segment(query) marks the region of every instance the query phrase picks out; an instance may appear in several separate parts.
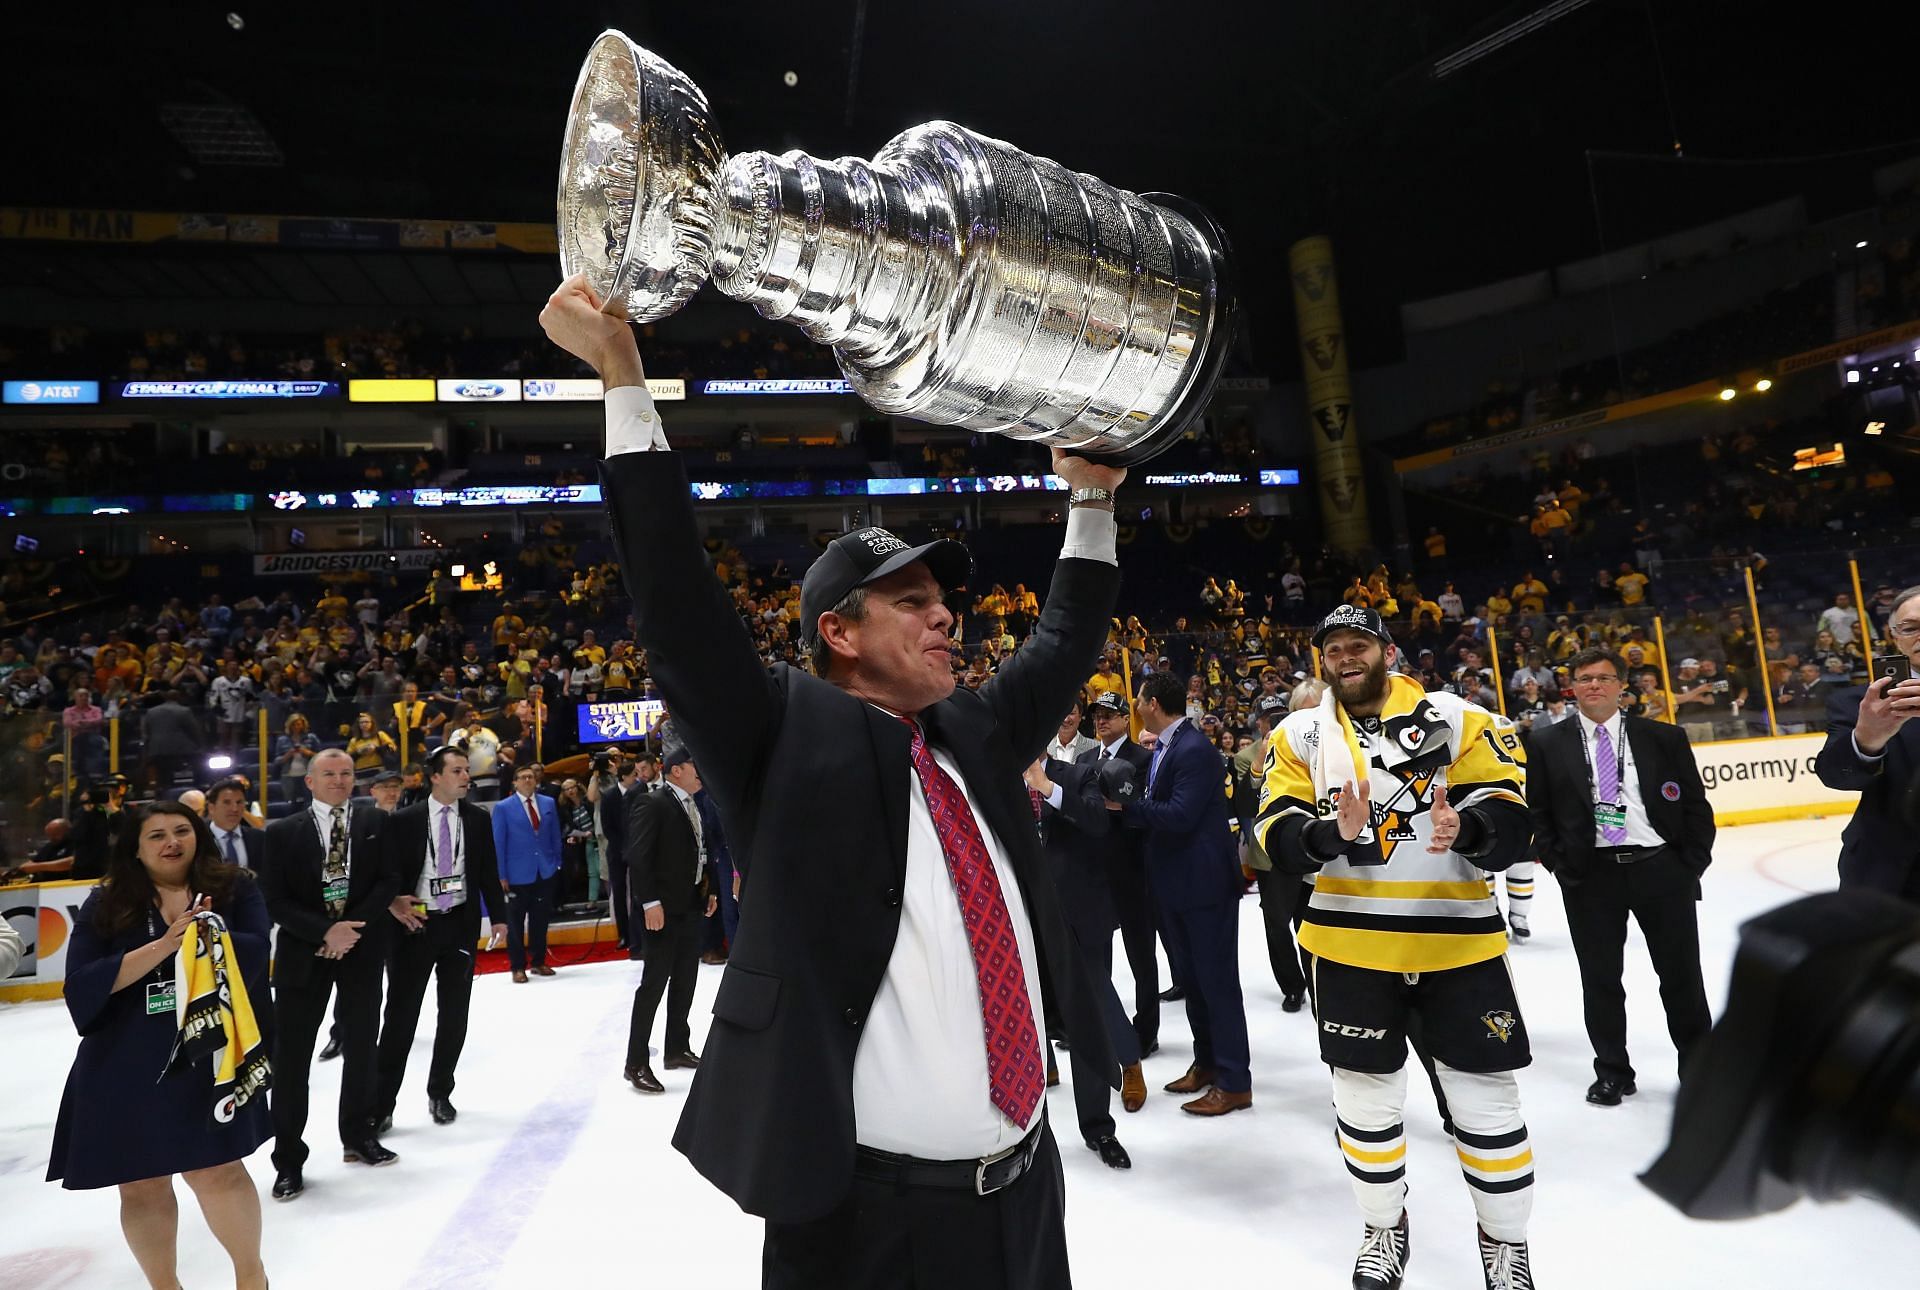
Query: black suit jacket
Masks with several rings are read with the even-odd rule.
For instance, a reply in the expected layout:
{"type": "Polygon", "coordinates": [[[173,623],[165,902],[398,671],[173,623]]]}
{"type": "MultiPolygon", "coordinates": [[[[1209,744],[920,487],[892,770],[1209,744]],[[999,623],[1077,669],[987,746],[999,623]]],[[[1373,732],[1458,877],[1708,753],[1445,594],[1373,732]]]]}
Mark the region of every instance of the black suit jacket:
{"type": "Polygon", "coordinates": [[[1877,762],[1862,761],[1854,750],[1853,735],[1865,689],[1857,686],[1831,694],[1827,704],[1828,736],[1814,764],[1819,780],[1831,789],[1861,792],[1861,799],[1844,833],[1838,867],[1841,886],[1903,894],[1913,890],[1920,865],[1920,721],[1908,721],[1898,731],[1877,762]]]}
{"type": "MultiPolygon", "coordinates": [[[[751,874],[703,1056],[673,1141],[698,1170],[749,1212],[788,1224],[817,1218],[838,1206],[851,1184],[856,1137],[851,1086],[855,1053],[897,937],[906,864],[910,767],[906,724],[822,680],[784,665],[766,668],[706,561],[677,454],[641,451],[603,462],[603,481],[640,644],[721,814],[736,867],[751,874]]],[[[980,691],[962,689],[919,715],[928,740],[953,758],[980,813],[1011,859],[1034,931],[1047,1013],[1064,1019],[1072,1043],[1117,1089],[1119,1076],[1093,992],[1048,878],[1020,772],[1042,753],[1104,641],[1120,581],[1118,568],[1095,560],[1061,560],[1034,635],[980,691]]]]}
{"type": "MultiPolygon", "coordinates": [[[[1119,813],[1107,810],[1103,790],[1095,772],[1104,752],[1098,747],[1083,751],[1071,764],[1049,758],[1046,774],[1061,787],[1062,806],[1042,805],[1043,836],[1067,919],[1077,927],[1111,932],[1120,923],[1112,888],[1115,867],[1140,858],[1144,844],[1144,832],[1124,824],[1119,813]]],[[[1115,756],[1134,769],[1137,781],[1144,786],[1146,750],[1127,740],[1115,756]],[[1130,750],[1142,755],[1138,759],[1128,754],[1130,750]]]]}
{"type": "MultiPolygon", "coordinates": [[[[1526,793],[1541,862],[1561,880],[1577,883],[1593,865],[1596,848],[1593,791],[1578,713],[1530,733],[1526,793]]],[[[1710,865],[1716,826],[1689,740],[1680,727],[1633,716],[1622,716],[1622,730],[1628,745],[1628,770],[1635,775],[1650,826],[1698,877],[1710,865]],[[1673,785],[1676,796],[1669,797],[1667,785],[1673,785]]]]}
{"type": "Polygon", "coordinates": [[[659,902],[665,914],[703,913],[708,887],[708,865],[700,860],[699,844],[684,805],[673,791],[666,789],[650,793],[634,793],[625,797],[626,819],[624,833],[625,859],[629,868],[628,891],[633,914],[643,914],[646,903],[659,902]]]}
{"type": "MultiPolygon", "coordinates": [[[[265,847],[263,830],[243,822],[238,831],[240,844],[245,853],[245,867],[257,871],[261,866],[265,847]]],[[[216,852],[221,851],[217,834],[216,834],[216,852]]],[[[220,853],[224,860],[224,852],[220,853]]]]}
{"type": "MultiPolygon", "coordinates": [[[[334,920],[327,913],[322,888],[325,853],[310,809],[304,809],[269,824],[263,832],[264,862],[257,869],[262,893],[274,922],[281,928],[275,950],[274,982],[295,986],[311,979],[315,955],[334,920]]],[[[348,955],[384,960],[391,918],[386,909],[398,889],[386,864],[382,835],[388,817],[377,808],[364,804],[352,807],[349,816],[349,897],[342,921],[362,921],[361,940],[348,955]]]]}
{"type": "MultiPolygon", "coordinates": [[[[627,812],[629,804],[625,791],[617,784],[602,792],[598,805],[601,827],[606,837],[607,852],[610,859],[617,858],[623,865],[625,853],[624,846],[627,812]]],[[[638,785],[637,777],[633,782],[638,785]]]]}
{"type": "MultiPolygon", "coordinates": [[[[482,900],[491,921],[505,921],[505,901],[499,878],[493,833],[488,812],[477,804],[462,800],[458,808],[463,834],[466,898],[450,912],[471,922],[471,936],[477,940],[482,900]]],[[[382,833],[393,895],[415,892],[430,851],[429,837],[435,806],[430,798],[392,813],[382,833]]]]}

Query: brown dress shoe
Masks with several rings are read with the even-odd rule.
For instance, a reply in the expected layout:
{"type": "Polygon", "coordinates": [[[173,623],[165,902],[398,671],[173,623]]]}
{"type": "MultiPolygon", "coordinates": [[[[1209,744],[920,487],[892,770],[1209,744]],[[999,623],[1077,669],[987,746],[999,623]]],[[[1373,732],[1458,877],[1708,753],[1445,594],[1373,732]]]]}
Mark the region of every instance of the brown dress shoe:
{"type": "Polygon", "coordinates": [[[549,966],[543,964],[530,968],[532,974],[547,977],[555,975],[555,969],[549,966]]]}
{"type": "Polygon", "coordinates": [[[1140,1063],[1134,1063],[1124,1068],[1121,1092],[1121,1099],[1124,1110],[1130,1113],[1139,1111],[1143,1106],[1147,1098],[1147,1089],[1140,1063]]]}
{"type": "Polygon", "coordinates": [[[516,970],[512,972],[512,982],[518,984],[523,984],[528,982],[528,975],[526,971],[522,970],[516,970]]]}
{"type": "Polygon", "coordinates": [[[1165,1085],[1164,1091],[1177,1094],[1196,1094],[1207,1088],[1214,1082],[1214,1072],[1210,1069],[1202,1068],[1193,1063],[1183,1076],[1165,1085]]]}
{"type": "Polygon", "coordinates": [[[1199,1116],[1219,1116],[1250,1107],[1252,1103],[1251,1092],[1228,1092],[1214,1086],[1197,1099],[1183,1104],[1181,1110],[1199,1116]]]}
{"type": "Polygon", "coordinates": [[[683,1051],[678,1053],[666,1055],[663,1062],[664,1068],[669,1070],[682,1069],[697,1069],[701,1063],[699,1057],[691,1051],[683,1051]]]}
{"type": "Polygon", "coordinates": [[[664,1093],[664,1088],[648,1066],[627,1066],[623,1073],[625,1079],[639,1091],[647,1093],[664,1093]]]}

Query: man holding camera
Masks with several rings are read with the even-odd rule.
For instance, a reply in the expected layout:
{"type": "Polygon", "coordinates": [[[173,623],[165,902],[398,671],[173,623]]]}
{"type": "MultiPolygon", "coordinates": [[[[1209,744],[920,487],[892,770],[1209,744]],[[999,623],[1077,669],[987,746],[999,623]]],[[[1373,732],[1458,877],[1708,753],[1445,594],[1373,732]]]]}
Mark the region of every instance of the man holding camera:
{"type": "Polygon", "coordinates": [[[1861,792],[1860,804],[1845,831],[1838,864],[1841,887],[1882,891],[1920,903],[1920,724],[1911,720],[1920,713],[1920,680],[1913,675],[1920,658],[1920,586],[1911,586],[1894,596],[1887,618],[1887,636],[1896,653],[1874,660],[1871,684],[1833,693],[1828,700],[1829,735],[1815,763],[1820,782],[1836,790],[1861,792]]]}

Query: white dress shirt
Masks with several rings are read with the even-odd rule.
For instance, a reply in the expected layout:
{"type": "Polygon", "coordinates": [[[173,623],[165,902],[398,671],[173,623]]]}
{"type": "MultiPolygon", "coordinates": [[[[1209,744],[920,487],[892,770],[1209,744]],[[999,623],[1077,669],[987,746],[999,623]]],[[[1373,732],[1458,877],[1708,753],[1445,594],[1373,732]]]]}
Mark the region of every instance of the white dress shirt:
{"type": "MultiPolygon", "coordinates": [[[[1019,1144],[1044,1113],[1044,1095],[1027,1123],[1015,1125],[991,1103],[981,1002],[972,952],[932,815],[917,773],[909,773],[907,857],[899,927],[886,972],[865,1022],[852,1076],[857,1141],[872,1148],[939,1161],[983,1157],[1019,1144]]],[[[980,832],[995,869],[1018,945],[1032,1011],[1037,1052],[1046,1053],[1037,949],[1021,891],[1003,845],[982,822],[980,832]]],[[[607,455],[669,448],[651,397],[641,386],[623,386],[606,391],[607,455]]],[[[1070,507],[1061,558],[1094,559],[1117,566],[1117,520],[1109,509],[1070,507]]],[[[958,785],[977,823],[982,819],[957,765],[940,749],[928,745],[934,760],[958,785]]]]}
{"type": "MultiPolygon", "coordinates": [[[[458,803],[444,804],[430,797],[427,852],[413,895],[415,900],[427,904],[431,911],[437,906],[431,883],[440,876],[439,865],[440,826],[443,813],[452,813],[448,821],[453,852],[450,876],[461,880],[463,893],[465,876],[465,839],[458,803]]],[[[466,899],[463,894],[453,902],[456,907],[466,899]]]]}
{"type": "Polygon", "coordinates": [[[244,837],[244,826],[228,831],[210,824],[210,828],[215,840],[216,848],[222,859],[227,859],[227,839],[231,835],[233,856],[238,866],[244,868],[252,868],[244,837]]]}
{"type": "MultiPolygon", "coordinates": [[[[1605,724],[1620,772],[1621,801],[1626,814],[1626,838],[1622,844],[1607,842],[1597,818],[1594,824],[1595,845],[1603,848],[1618,845],[1653,847],[1665,845],[1665,841],[1652,827],[1648,818],[1631,749],[1626,744],[1623,718],[1617,712],[1605,724]]],[[[1601,727],[1583,713],[1577,713],[1582,737],[1584,741],[1594,797],[1588,808],[1598,804],[1598,755],[1594,732],[1601,727]]]]}
{"type": "MultiPolygon", "coordinates": [[[[883,981],[873,1001],[855,1059],[853,1093],[858,1143],[877,1149],[939,1161],[983,1157],[1018,1144],[1039,1120],[1044,1108],[1038,1105],[1028,1123],[1017,1126],[992,1104],[978,982],[969,941],[933,818],[917,773],[909,773],[907,861],[898,931],[883,981]]],[[[958,784],[977,822],[997,876],[1016,937],[1034,1019],[1036,1051],[1046,1053],[1041,986],[1035,940],[1020,888],[1004,848],[983,819],[955,763],[941,750],[929,745],[934,761],[958,784]]]]}
{"type": "MultiPolygon", "coordinates": [[[[699,821],[697,804],[692,796],[686,793],[670,781],[666,781],[665,786],[675,798],[679,810],[688,816],[695,834],[697,851],[700,866],[704,868],[706,861],[706,851],[704,841],[704,829],[699,821]]],[[[643,911],[657,907],[662,903],[656,900],[643,903],[643,911]]]]}
{"type": "MultiPolygon", "coordinates": [[[[309,812],[319,837],[323,867],[330,844],[333,808],[325,805],[316,798],[310,802],[309,812]]],[[[350,803],[343,803],[340,808],[348,842],[349,873],[351,871],[352,851],[351,844],[353,811],[350,803]]]]}

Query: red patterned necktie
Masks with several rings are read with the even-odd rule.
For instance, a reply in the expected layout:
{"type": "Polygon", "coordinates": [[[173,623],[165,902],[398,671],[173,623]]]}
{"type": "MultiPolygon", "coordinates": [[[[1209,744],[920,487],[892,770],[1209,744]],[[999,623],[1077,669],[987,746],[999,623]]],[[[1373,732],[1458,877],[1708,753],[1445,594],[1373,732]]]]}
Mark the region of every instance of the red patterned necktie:
{"type": "Polygon", "coordinates": [[[996,871],[975,818],[960,788],[935,761],[916,722],[909,720],[911,761],[923,787],[968,937],[980,998],[992,1104],[1019,1126],[1027,1125],[1044,1092],[1044,1068],[1017,939],[996,871]]]}

